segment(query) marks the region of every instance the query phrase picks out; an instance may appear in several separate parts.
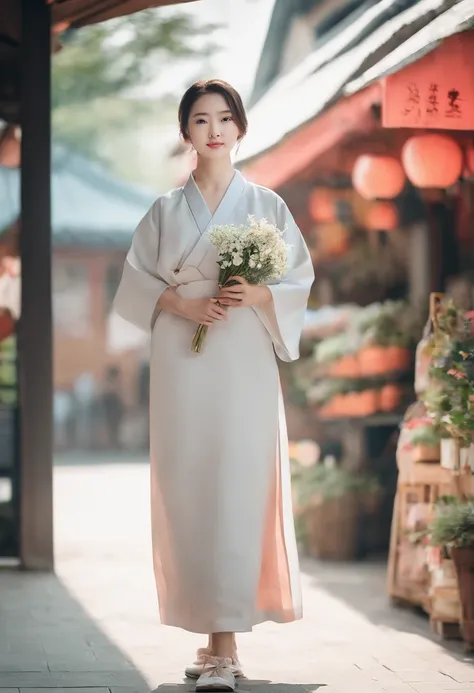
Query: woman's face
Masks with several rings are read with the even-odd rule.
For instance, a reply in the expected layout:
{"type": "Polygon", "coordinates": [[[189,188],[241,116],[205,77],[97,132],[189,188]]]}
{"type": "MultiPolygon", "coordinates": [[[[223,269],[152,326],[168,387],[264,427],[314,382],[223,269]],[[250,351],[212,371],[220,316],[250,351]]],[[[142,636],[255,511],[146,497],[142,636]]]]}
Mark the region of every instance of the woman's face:
{"type": "Polygon", "coordinates": [[[188,125],[189,140],[198,154],[205,158],[221,158],[229,155],[239,138],[239,131],[225,98],[219,94],[210,93],[201,96],[194,104],[190,113],[188,125]]]}

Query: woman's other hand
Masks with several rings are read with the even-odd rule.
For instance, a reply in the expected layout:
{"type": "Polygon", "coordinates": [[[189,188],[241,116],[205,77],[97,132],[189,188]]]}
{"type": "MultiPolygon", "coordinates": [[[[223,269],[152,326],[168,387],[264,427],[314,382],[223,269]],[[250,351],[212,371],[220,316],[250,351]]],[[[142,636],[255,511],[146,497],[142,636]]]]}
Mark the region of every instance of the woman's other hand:
{"type": "Polygon", "coordinates": [[[183,299],[182,307],[181,308],[183,317],[196,323],[208,326],[212,325],[214,322],[227,319],[227,313],[226,309],[218,305],[217,299],[213,298],[210,299],[204,298],[198,299],[183,299]]]}
{"type": "Polygon", "coordinates": [[[224,286],[216,298],[221,305],[232,307],[248,307],[262,305],[268,302],[272,296],[270,289],[264,285],[255,285],[249,284],[243,277],[232,277],[228,280],[227,284],[234,281],[238,283],[231,286],[224,286]]]}
{"type": "Polygon", "coordinates": [[[227,315],[226,309],[218,305],[217,298],[190,298],[186,299],[179,296],[174,287],[170,287],[163,292],[158,302],[158,307],[164,310],[189,320],[198,324],[211,325],[216,321],[226,319],[227,315]]]}

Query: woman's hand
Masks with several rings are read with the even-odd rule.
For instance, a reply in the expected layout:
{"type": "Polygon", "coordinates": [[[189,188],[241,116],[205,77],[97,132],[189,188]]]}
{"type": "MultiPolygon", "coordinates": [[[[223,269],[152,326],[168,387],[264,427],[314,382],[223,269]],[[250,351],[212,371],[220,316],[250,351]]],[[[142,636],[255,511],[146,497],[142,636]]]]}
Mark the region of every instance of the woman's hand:
{"type": "Polygon", "coordinates": [[[210,326],[217,320],[227,319],[227,310],[217,305],[217,299],[213,298],[185,299],[179,296],[174,287],[168,287],[162,294],[158,302],[158,308],[159,308],[199,324],[210,326]]]}
{"type": "Polygon", "coordinates": [[[198,299],[182,299],[181,310],[182,317],[201,325],[211,326],[214,322],[227,319],[227,313],[226,309],[218,305],[217,299],[213,298],[210,299],[204,298],[198,299]]]}
{"type": "Polygon", "coordinates": [[[270,289],[264,285],[255,285],[249,284],[243,277],[231,277],[227,283],[234,281],[238,284],[223,287],[216,298],[221,305],[232,307],[248,307],[262,305],[270,300],[272,296],[270,289]]]}

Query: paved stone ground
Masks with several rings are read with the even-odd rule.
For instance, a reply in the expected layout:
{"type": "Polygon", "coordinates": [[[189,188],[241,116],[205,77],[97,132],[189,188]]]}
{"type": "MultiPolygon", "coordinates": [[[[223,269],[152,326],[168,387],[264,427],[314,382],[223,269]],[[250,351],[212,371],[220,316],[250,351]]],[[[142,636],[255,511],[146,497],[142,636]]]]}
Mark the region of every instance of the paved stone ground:
{"type": "MultiPolygon", "coordinates": [[[[124,459],[121,464],[61,460],[55,472],[57,575],[0,572],[0,693],[47,693],[64,689],[72,693],[185,693],[192,690],[192,683],[183,680],[182,670],[202,640],[198,636],[159,626],[151,565],[148,514],[148,466],[143,462],[124,459]]],[[[474,668],[458,643],[445,644],[430,637],[427,618],[407,610],[391,609],[385,594],[385,564],[329,565],[306,561],[302,564],[305,605],[305,620],[286,626],[263,625],[241,638],[241,657],[250,680],[241,681],[239,691],[254,693],[439,693],[443,691],[474,692],[474,668]]]]}

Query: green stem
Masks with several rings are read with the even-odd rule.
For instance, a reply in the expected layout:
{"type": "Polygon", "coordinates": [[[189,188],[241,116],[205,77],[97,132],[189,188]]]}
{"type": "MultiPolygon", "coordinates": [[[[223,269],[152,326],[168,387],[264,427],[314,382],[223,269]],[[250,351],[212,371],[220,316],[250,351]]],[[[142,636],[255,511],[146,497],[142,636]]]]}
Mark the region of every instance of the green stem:
{"type": "Polygon", "coordinates": [[[192,343],[192,349],[194,353],[200,353],[205,337],[207,333],[207,326],[203,325],[199,325],[195,333],[192,343]]]}

